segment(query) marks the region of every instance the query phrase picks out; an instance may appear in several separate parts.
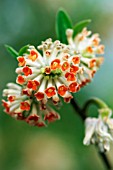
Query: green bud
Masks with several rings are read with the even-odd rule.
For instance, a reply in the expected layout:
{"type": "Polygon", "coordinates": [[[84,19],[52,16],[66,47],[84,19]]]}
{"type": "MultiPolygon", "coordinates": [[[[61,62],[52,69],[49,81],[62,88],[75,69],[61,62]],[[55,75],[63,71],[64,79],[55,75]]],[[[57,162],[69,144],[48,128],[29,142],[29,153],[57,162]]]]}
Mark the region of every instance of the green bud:
{"type": "Polygon", "coordinates": [[[50,76],[45,76],[44,78],[47,80],[51,79],[50,78],[50,76]]]}
{"type": "Polygon", "coordinates": [[[45,68],[41,68],[41,73],[43,74],[45,72],[45,68]]]}
{"type": "Polygon", "coordinates": [[[111,117],[112,113],[112,110],[109,108],[100,108],[102,109],[98,109],[99,113],[102,118],[106,118],[107,116],[107,118],[111,117]]]}

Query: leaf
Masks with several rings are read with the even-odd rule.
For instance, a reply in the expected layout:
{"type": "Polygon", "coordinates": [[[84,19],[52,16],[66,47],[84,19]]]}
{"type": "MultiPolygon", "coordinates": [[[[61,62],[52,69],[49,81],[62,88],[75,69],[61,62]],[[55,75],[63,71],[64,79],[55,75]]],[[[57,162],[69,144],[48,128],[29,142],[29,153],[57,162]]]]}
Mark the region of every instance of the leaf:
{"type": "Polygon", "coordinates": [[[29,45],[27,45],[23,47],[19,50],[19,56],[21,56],[26,53],[30,53],[28,51],[29,45]]]}
{"type": "Polygon", "coordinates": [[[5,47],[12,57],[13,56],[15,58],[17,58],[19,54],[18,53],[15,49],[8,45],[5,45],[5,47]]]}
{"type": "Polygon", "coordinates": [[[89,18],[88,20],[84,20],[79,22],[74,26],[73,31],[74,29],[73,37],[75,37],[78,33],[82,31],[82,29],[88,25],[91,21],[89,18]]]}
{"type": "Polygon", "coordinates": [[[67,13],[64,9],[59,9],[59,10],[56,17],[56,31],[57,37],[62,43],[66,43],[67,44],[66,29],[71,28],[72,28],[72,23],[70,18],[67,13]]]}

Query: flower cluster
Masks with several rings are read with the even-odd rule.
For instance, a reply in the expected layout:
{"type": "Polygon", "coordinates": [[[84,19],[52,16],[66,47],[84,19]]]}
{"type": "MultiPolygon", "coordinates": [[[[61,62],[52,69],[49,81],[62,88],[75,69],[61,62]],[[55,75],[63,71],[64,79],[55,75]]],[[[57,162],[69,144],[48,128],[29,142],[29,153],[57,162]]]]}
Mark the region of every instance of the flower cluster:
{"type": "Polygon", "coordinates": [[[56,120],[60,119],[60,115],[47,104],[46,104],[42,102],[37,102],[37,101],[34,97],[34,96],[30,90],[28,91],[27,89],[27,91],[20,86],[16,84],[12,83],[8,83],[7,85],[8,89],[4,89],[3,92],[3,96],[6,96],[8,101],[2,100],[3,105],[5,109],[4,111],[12,117],[18,120],[22,120],[26,122],[31,125],[40,127],[48,125],[46,124],[52,122],[53,122],[56,120]]]}
{"type": "Polygon", "coordinates": [[[3,91],[3,96],[7,96],[8,101],[3,101],[3,105],[5,108],[5,112],[19,120],[23,120],[30,124],[38,126],[44,126],[48,123],[45,122],[52,122],[60,118],[59,114],[54,111],[49,105],[51,104],[58,107],[61,102],[60,97],[64,98],[64,102],[69,103],[73,97],[71,93],[75,93],[79,91],[81,87],[85,85],[90,81],[94,74],[100,66],[103,60],[103,57],[97,57],[97,54],[101,54],[105,51],[103,45],[99,45],[100,40],[99,35],[95,34],[89,37],[91,31],[87,31],[85,27],[80,33],[72,39],[73,31],[69,29],[66,30],[67,35],[67,39],[69,43],[68,45],[64,44],[57,40],[53,42],[51,38],[47,39],[48,40],[42,42],[42,44],[38,46],[38,49],[31,45],[28,46],[26,50],[22,55],[17,57],[18,63],[18,68],[15,70],[18,75],[16,81],[17,84],[11,83],[7,84],[8,88],[3,91]]]}
{"type": "Polygon", "coordinates": [[[98,146],[101,152],[108,151],[109,151],[110,147],[110,142],[113,141],[113,119],[109,117],[111,117],[111,110],[106,109],[102,109],[100,112],[100,114],[98,118],[87,118],[85,122],[86,129],[84,141],[82,142],[86,145],[93,144],[99,145],[98,146]],[[101,114],[103,111],[106,112],[110,111],[109,112],[109,116],[104,116],[104,118],[101,114]]]}
{"type": "Polygon", "coordinates": [[[78,74],[79,79],[79,83],[82,88],[84,86],[91,81],[94,76],[94,75],[100,66],[103,62],[103,57],[99,55],[105,54],[104,53],[104,45],[101,45],[100,42],[99,34],[95,34],[91,35],[91,31],[88,31],[87,28],[85,28],[73,38],[73,30],[71,29],[67,29],[66,34],[67,34],[67,38],[69,45],[69,46],[71,49],[71,53],[73,54],[78,53],[80,56],[80,67],[81,67],[83,72],[82,74],[78,74]]]}
{"type": "Polygon", "coordinates": [[[60,101],[59,96],[63,97],[65,102],[70,102],[70,101],[72,97],[71,92],[77,92],[80,88],[78,81],[79,81],[77,77],[78,73],[82,71],[81,70],[79,66],[80,62],[80,57],[77,55],[70,55],[70,49],[64,44],[60,43],[60,41],[51,42],[53,41],[50,39],[48,39],[44,42],[42,42],[42,45],[38,46],[38,50],[42,51],[42,56],[34,46],[29,46],[28,53],[18,57],[19,67],[15,70],[18,75],[16,82],[21,85],[23,85],[26,90],[30,90],[34,91],[34,95],[35,95],[37,100],[40,101],[42,100],[47,101],[50,97],[54,101],[52,102],[56,104],[60,101]]]}

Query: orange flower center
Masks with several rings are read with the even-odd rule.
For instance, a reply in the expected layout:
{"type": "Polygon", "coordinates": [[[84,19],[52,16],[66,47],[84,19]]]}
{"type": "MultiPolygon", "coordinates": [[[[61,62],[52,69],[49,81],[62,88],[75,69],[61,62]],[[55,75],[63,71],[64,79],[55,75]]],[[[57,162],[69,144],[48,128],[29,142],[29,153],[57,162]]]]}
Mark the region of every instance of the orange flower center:
{"type": "Polygon", "coordinates": [[[45,73],[48,74],[52,73],[51,72],[51,70],[49,66],[48,65],[45,69],[45,73]]]}
{"type": "Polygon", "coordinates": [[[54,87],[50,87],[46,89],[45,92],[48,97],[51,97],[55,95],[56,94],[55,89],[54,87]]]}
{"type": "Polygon", "coordinates": [[[69,87],[69,91],[75,93],[73,92],[77,92],[79,88],[78,88],[77,84],[78,86],[77,82],[74,82],[70,84],[69,87]]]}
{"type": "Polygon", "coordinates": [[[27,87],[33,90],[36,90],[37,88],[40,84],[38,81],[34,80],[35,81],[29,80],[27,84],[27,87]]]}
{"type": "Polygon", "coordinates": [[[27,57],[31,60],[34,61],[38,58],[38,52],[34,50],[31,50],[30,53],[31,54],[27,57]]]}
{"type": "Polygon", "coordinates": [[[31,75],[32,74],[32,70],[27,66],[23,68],[23,72],[25,75],[26,76],[31,75]]]}
{"type": "Polygon", "coordinates": [[[88,48],[86,49],[88,53],[93,53],[93,51],[92,47],[88,46],[90,47],[86,47],[88,48]]]}
{"type": "Polygon", "coordinates": [[[16,97],[14,96],[9,96],[8,99],[11,103],[12,102],[14,101],[16,97]]]}
{"type": "Polygon", "coordinates": [[[54,70],[61,67],[60,62],[60,60],[58,59],[56,59],[52,61],[51,64],[51,69],[54,70]]]}
{"type": "Polygon", "coordinates": [[[65,75],[65,76],[67,79],[67,81],[75,81],[76,79],[74,74],[72,73],[67,72],[65,75]]]}
{"type": "Polygon", "coordinates": [[[44,97],[44,93],[42,92],[39,92],[35,93],[35,95],[38,100],[42,100],[44,97]]]}
{"type": "Polygon", "coordinates": [[[64,62],[62,65],[62,70],[65,71],[69,68],[69,63],[68,62],[64,62]]]}
{"type": "Polygon", "coordinates": [[[92,59],[91,61],[90,59],[90,68],[94,67],[96,62],[96,59],[92,59]]]}
{"type": "Polygon", "coordinates": [[[24,110],[29,111],[30,110],[30,106],[28,102],[21,102],[20,107],[23,111],[24,110]]]}
{"type": "Polygon", "coordinates": [[[62,96],[66,95],[65,94],[68,89],[65,85],[61,85],[58,89],[58,94],[62,96]]]}
{"type": "Polygon", "coordinates": [[[72,58],[73,63],[75,64],[79,64],[80,62],[80,57],[78,56],[76,56],[72,58]]]}
{"type": "Polygon", "coordinates": [[[17,59],[19,63],[18,65],[20,66],[24,66],[26,62],[25,61],[24,57],[18,57],[17,59]]]}
{"type": "Polygon", "coordinates": [[[72,73],[76,73],[79,69],[79,67],[77,66],[72,65],[70,69],[71,74],[72,73]]]}
{"type": "Polygon", "coordinates": [[[20,74],[17,78],[17,82],[20,84],[23,84],[25,81],[24,76],[23,78],[20,74]]]}

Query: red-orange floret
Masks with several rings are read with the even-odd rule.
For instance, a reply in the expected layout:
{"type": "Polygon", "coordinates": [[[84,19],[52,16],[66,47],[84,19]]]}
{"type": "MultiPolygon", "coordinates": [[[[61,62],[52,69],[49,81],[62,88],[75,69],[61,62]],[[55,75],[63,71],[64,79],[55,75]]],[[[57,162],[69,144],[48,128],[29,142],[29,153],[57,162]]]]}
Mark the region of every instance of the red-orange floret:
{"type": "Polygon", "coordinates": [[[75,75],[75,74],[68,72],[65,74],[65,76],[67,79],[67,81],[75,81],[76,80],[75,75]]]}
{"type": "Polygon", "coordinates": [[[44,97],[44,93],[42,92],[38,92],[36,93],[35,94],[35,95],[37,99],[38,100],[42,100],[44,97]]]}
{"type": "Polygon", "coordinates": [[[55,87],[50,87],[46,89],[45,92],[47,96],[47,97],[51,97],[55,95],[56,94],[55,89],[55,87]]]}
{"type": "Polygon", "coordinates": [[[23,74],[24,72],[25,76],[27,76],[32,74],[32,70],[27,66],[26,65],[23,69],[23,74]]]}
{"type": "Polygon", "coordinates": [[[31,49],[30,54],[28,57],[30,60],[35,61],[38,57],[38,52],[36,50],[32,50],[31,49]]]}
{"type": "Polygon", "coordinates": [[[25,83],[25,80],[23,76],[19,75],[18,75],[17,79],[17,83],[22,85],[23,84],[25,83]]]}
{"type": "Polygon", "coordinates": [[[78,83],[76,82],[74,82],[70,84],[69,87],[69,91],[75,93],[73,92],[77,92],[79,89],[78,83]]]}
{"type": "Polygon", "coordinates": [[[25,101],[26,102],[21,102],[20,105],[20,109],[28,111],[30,110],[30,104],[29,103],[25,101]]]}
{"type": "Polygon", "coordinates": [[[49,57],[50,57],[51,53],[50,51],[46,51],[46,56],[49,57]]]}
{"type": "Polygon", "coordinates": [[[73,63],[75,64],[79,64],[80,62],[80,57],[78,56],[74,56],[72,59],[73,63]]]}
{"type": "Polygon", "coordinates": [[[96,59],[91,59],[89,65],[90,68],[94,67],[96,63],[96,59]]]}
{"type": "Polygon", "coordinates": [[[37,90],[37,87],[41,84],[39,82],[35,80],[33,81],[34,80],[29,80],[27,84],[27,86],[28,88],[33,90],[37,90]]]}
{"type": "Polygon", "coordinates": [[[10,108],[9,107],[8,103],[4,100],[2,100],[2,103],[3,107],[7,110],[4,110],[8,113],[10,108]]]}
{"type": "Polygon", "coordinates": [[[56,59],[52,61],[51,64],[51,69],[54,70],[61,67],[60,63],[60,59],[56,59]]]}
{"type": "Polygon", "coordinates": [[[64,100],[64,102],[69,103],[70,103],[70,101],[73,97],[71,94],[69,97],[65,97],[64,100]]]}
{"type": "Polygon", "coordinates": [[[59,115],[55,113],[51,112],[49,112],[49,113],[45,115],[44,120],[46,120],[50,123],[56,121],[58,118],[59,120],[59,115]]]}
{"type": "Polygon", "coordinates": [[[21,112],[17,113],[13,113],[12,117],[13,116],[16,115],[16,119],[19,120],[24,120],[25,118],[21,112]]]}
{"type": "Polygon", "coordinates": [[[27,118],[25,121],[30,124],[33,125],[35,125],[39,119],[41,117],[35,114],[33,114],[28,117],[27,118]]]}
{"type": "Polygon", "coordinates": [[[24,57],[18,57],[17,59],[19,63],[18,65],[21,66],[25,66],[26,62],[24,57]]]}
{"type": "Polygon", "coordinates": [[[88,53],[93,53],[93,50],[91,46],[88,46],[90,47],[86,47],[88,48],[86,49],[88,53]]]}
{"type": "Polygon", "coordinates": [[[68,89],[65,85],[60,85],[62,86],[59,86],[58,90],[58,94],[61,96],[64,96],[66,92],[68,89]]]}
{"type": "Polygon", "coordinates": [[[76,73],[79,69],[79,67],[77,66],[71,65],[70,70],[70,72],[76,74],[76,73]]]}
{"type": "Polygon", "coordinates": [[[36,126],[41,127],[45,127],[46,126],[44,122],[38,122],[36,125],[36,126]]]}
{"type": "Polygon", "coordinates": [[[14,96],[9,96],[8,99],[11,103],[12,102],[17,98],[14,96]]]}
{"type": "Polygon", "coordinates": [[[99,39],[98,38],[94,38],[93,40],[93,44],[94,46],[98,46],[99,44],[99,39]]]}
{"type": "Polygon", "coordinates": [[[23,89],[22,92],[22,94],[29,96],[31,95],[31,92],[27,89],[23,89]]]}
{"type": "Polygon", "coordinates": [[[87,83],[87,81],[85,80],[81,82],[80,87],[84,87],[87,83]]]}
{"type": "Polygon", "coordinates": [[[51,70],[49,66],[46,66],[45,68],[45,72],[46,74],[50,74],[51,72],[51,70]]]}
{"type": "Polygon", "coordinates": [[[64,62],[61,67],[63,71],[66,71],[70,66],[68,62],[64,62]]]}

